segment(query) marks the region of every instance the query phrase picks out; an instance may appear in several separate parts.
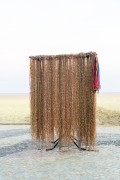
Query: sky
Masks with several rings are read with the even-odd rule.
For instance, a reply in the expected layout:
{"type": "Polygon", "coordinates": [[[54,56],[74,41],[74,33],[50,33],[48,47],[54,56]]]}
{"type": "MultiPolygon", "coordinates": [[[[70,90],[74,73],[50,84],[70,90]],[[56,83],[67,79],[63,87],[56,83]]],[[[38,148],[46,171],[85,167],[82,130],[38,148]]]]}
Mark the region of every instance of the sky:
{"type": "Polygon", "coordinates": [[[113,92],[120,92],[120,60],[119,56],[120,52],[120,0],[0,0],[0,93],[29,93],[29,56],[34,55],[60,54],[71,53],[76,53],[93,51],[97,52],[100,65],[101,85],[100,93],[113,92]]]}

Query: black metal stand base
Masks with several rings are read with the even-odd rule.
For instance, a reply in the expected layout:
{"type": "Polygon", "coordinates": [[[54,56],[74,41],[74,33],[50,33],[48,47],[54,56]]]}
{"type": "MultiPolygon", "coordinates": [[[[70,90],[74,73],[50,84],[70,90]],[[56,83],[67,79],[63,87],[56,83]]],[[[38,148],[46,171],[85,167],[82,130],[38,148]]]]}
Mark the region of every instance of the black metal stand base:
{"type": "Polygon", "coordinates": [[[59,142],[59,138],[51,143],[53,143],[55,145],[51,148],[46,149],[46,151],[53,150],[55,147],[56,149],[56,145],[57,146],[59,142]]]}
{"type": "MultiPolygon", "coordinates": [[[[56,147],[59,143],[59,138],[52,142],[54,145],[52,148],[49,148],[45,150],[48,151],[55,149],[56,147]]],[[[73,139],[73,142],[79,150],[84,150],[85,152],[86,149],[79,146],[76,142],[77,141],[79,141],[75,138],[71,138],[73,139]]]]}

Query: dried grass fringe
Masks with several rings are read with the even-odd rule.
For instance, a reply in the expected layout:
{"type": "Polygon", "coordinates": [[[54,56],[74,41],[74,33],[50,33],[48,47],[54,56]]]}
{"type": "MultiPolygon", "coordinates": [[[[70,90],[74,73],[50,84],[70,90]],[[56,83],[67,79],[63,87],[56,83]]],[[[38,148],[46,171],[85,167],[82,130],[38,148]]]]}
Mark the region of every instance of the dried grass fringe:
{"type": "Polygon", "coordinates": [[[84,146],[88,148],[94,148],[95,144],[96,130],[96,119],[95,115],[96,109],[96,95],[93,91],[92,87],[93,79],[93,74],[94,60],[97,53],[82,53],[77,55],[69,55],[47,56],[42,56],[30,57],[30,84],[31,104],[31,130],[32,138],[40,142],[42,147],[46,146],[48,144],[56,138],[60,138],[60,147],[64,146],[65,143],[68,147],[71,142],[71,137],[75,137],[78,141],[80,146],[84,146]]]}

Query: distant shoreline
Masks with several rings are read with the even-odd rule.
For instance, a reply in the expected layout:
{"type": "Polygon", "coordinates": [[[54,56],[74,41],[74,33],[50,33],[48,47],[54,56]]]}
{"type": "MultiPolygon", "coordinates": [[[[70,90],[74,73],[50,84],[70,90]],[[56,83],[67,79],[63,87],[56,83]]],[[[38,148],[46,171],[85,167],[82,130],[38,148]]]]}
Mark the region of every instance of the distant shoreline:
{"type": "Polygon", "coordinates": [[[14,96],[12,95],[16,96],[20,96],[19,95],[21,96],[22,95],[29,95],[31,93],[0,93],[0,96],[14,96]]]}
{"type": "MultiPolygon", "coordinates": [[[[11,95],[9,96],[14,95],[18,95],[16,96],[21,95],[29,95],[31,93],[29,92],[27,93],[0,93],[0,96],[3,96],[8,95],[6,96],[11,95]]],[[[98,92],[95,94],[120,94],[120,92],[98,92]]]]}

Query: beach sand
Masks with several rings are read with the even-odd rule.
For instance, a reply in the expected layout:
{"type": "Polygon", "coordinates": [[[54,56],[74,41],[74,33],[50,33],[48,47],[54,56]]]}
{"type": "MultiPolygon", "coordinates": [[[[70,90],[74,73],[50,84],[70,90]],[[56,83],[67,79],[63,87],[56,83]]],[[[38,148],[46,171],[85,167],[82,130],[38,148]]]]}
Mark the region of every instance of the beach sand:
{"type": "Polygon", "coordinates": [[[30,110],[29,99],[29,95],[27,94],[0,94],[0,123],[7,124],[15,123],[16,124],[20,124],[18,123],[22,124],[23,122],[23,124],[27,123],[28,124],[30,120],[30,110]]]}
{"type": "Polygon", "coordinates": [[[23,94],[19,95],[18,94],[14,95],[1,95],[0,98],[0,158],[0,180],[24,180],[66,180],[97,180],[95,179],[104,180],[120,180],[120,114],[120,94],[97,94],[97,124],[96,151],[80,151],[77,147],[72,145],[69,150],[61,152],[58,147],[51,151],[40,150],[40,144],[37,142],[33,142],[31,137],[30,130],[30,125],[26,125],[24,124],[29,123],[30,115],[29,99],[29,95],[23,94]],[[10,125],[1,125],[7,123],[10,125]],[[23,123],[24,125],[18,125],[23,123]]]}
{"type": "Polygon", "coordinates": [[[116,126],[120,126],[120,93],[112,93],[108,94],[97,94],[97,111],[96,116],[97,124],[100,125],[105,125],[116,126]]]}
{"type": "Polygon", "coordinates": [[[59,147],[51,151],[40,150],[40,144],[36,142],[36,143],[32,141],[30,133],[30,125],[0,125],[0,180],[33,180],[33,179],[38,180],[97,180],[95,179],[104,180],[119,180],[120,174],[120,126],[97,126],[97,134],[96,147],[97,151],[81,151],[75,146],[71,146],[69,150],[65,151],[59,151],[59,147]]]}
{"type": "MultiPolygon", "coordinates": [[[[0,124],[29,124],[30,122],[30,111],[29,94],[0,94],[0,124]]],[[[97,94],[97,102],[96,117],[97,125],[107,125],[114,126],[112,125],[119,126],[120,124],[120,93],[110,93],[108,94],[97,94]]]]}

